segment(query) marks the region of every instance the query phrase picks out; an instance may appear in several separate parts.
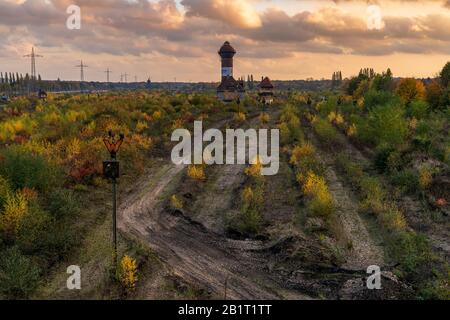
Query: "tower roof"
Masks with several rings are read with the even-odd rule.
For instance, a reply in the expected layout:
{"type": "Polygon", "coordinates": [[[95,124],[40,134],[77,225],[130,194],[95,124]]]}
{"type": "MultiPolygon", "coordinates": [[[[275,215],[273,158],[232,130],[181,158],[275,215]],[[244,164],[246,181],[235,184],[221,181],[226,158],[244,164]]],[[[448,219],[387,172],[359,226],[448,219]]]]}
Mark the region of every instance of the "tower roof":
{"type": "Polygon", "coordinates": [[[232,47],[228,41],[224,42],[224,43],[220,49],[218,53],[220,54],[225,53],[231,53],[235,54],[236,52],[234,48],[232,47]]]}
{"type": "Polygon", "coordinates": [[[266,89],[273,89],[274,87],[271,81],[268,77],[265,77],[261,82],[259,86],[261,87],[259,88],[266,89]]]}

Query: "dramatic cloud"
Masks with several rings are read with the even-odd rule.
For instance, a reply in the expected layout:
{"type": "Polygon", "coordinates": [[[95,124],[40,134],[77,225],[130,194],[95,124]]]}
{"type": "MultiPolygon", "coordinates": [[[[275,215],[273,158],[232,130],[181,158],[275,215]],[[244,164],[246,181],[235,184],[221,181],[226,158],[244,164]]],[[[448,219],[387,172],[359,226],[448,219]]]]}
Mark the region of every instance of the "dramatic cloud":
{"type": "Polygon", "coordinates": [[[255,28],[261,26],[261,19],[249,0],[183,0],[182,3],[187,9],[187,15],[201,16],[224,22],[237,27],[246,28],[255,28]]]}
{"type": "MultiPolygon", "coordinates": [[[[217,67],[217,48],[227,39],[238,49],[237,59],[250,69],[252,59],[275,70],[277,63],[287,65],[290,60],[293,64],[300,57],[315,57],[332,61],[352,61],[352,57],[366,57],[367,60],[384,57],[386,63],[396,61],[392,56],[399,55],[424,61],[424,66],[430,64],[429,54],[440,58],[450,54],[450,9],[450,1],[428,0],[424,1],[392,0],[387,1],[343,0],[299,1],[293,0],[56,0],[0,0],[0,62],[5,61],[15,68],[23,65],[23,59],[15,61],[33,45],[46,52],[57,61],[67,59],[74,61],[84,56],[97,60],[92,64],[101,66],[96,56],[118,66],[135,65],[137,73],[142,72],[137,64],[145,64],[152,67],[147,73],[164,75],[165,71],[174,74],[183,67],[193,73],[185,76],[194,79],[216,79],[216,74],[206,74],[217,67]],[[66,8],[73,4],[81,6],[82,30],[70,30],[66,28],[66,8]]],[[[314,67],[312,76],[317,76],[320,71],[314,67]]],[[[331,70],[340,66],[328,66],[325,72],[331,70]]],[[[286,77],[292,76],[286,72],[286,77]]]]}

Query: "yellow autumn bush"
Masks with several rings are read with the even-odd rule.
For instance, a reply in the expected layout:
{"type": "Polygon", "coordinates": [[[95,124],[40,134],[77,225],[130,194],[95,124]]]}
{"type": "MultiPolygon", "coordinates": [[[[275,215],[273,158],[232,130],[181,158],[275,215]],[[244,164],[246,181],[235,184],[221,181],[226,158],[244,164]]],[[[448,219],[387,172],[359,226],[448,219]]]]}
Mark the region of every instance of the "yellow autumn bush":
{"type": "Polygon", "coordinates": [[[335,122],[336,125],[340,125],[344,123],[344,119],[342,115],[338,113],[337,113],[336,117],[334,122],[335,122]]]}
{"type": "Polygon", "coordinates": [[[188,168],[188,176],[193,179],[199,180],[203,180],[206,178],[203,166],[201,165],[190,165],[188,168]]]}
{"type": "Polygon", "coordinates": [[[356,135],[357,133],[357,128],[355,124],[351,124],[347,129],[346,134],[348,137],[352,137],[356,135]]]}
{"type": "Polygon", "coordinates": [[[160,119],[162,115],[161,111],[158,110],[156,111],[152,114],[152,118],[155,120],[159,120],[160,119]]]}
{"type": "Polygon", "coordinates": [[[262,176],[261,175],[262,165],[259,155],[255,160],[253,164],[252,164],[247,168],[244,171],[247,176],[258,177],[262,176]]]}
{"type": "Polygon", "coordinates": [[[329,113],[328,116],[328,120],[331,124],[332,123],[335,121],[336,117],[336,113],[333,111],[329,113]]]}
{"type": "Polygon", "coordinates": [[[3,213],[0,216],[0,231],[8,238],[14,238],[18,231],[23,217],[27,214],[28,210],[28,203],[26,199],[26,195],[21,192],[14,193],[16,194],[10,193],[6,195],[3,213]]]}
{"type": "Polygon", "coordinates": [[[176,209],[180,209],[179,210],[183,209],[183,203],[176,195],[172,195],[170,199],[171,206],[176,209]]]}
{"type": "Polygon", "coordinates": [[[50,112],[50,113],[44,115],[43,119],[44,123],[50,125],[54,125],[59,123],[61,119],[61,117],[58,113],[54,112],[50,112]]]}
{"type": "Polygon", "coordinates": [[[244,122],[246,120],[246,116],[245,113],[239,112],[238,112],[234,115],[234,119],[235,121],[241,123],[239,122],[244,122]]]}
{"type": "Polygon", "coordinates": [[[431,169],[427,167],[422,167],[419,171],[419,186],[421,190],[427,190],[430,186],[432,182],[433,178],[433,174],[431,169]]]}
{"type": "Polygon", "coordinates": [[[308,198],[307,202],[307,206],[309,210],[313,215],[318,216],[322,216],[327,217],[331,215],[334,211],[333,199],[329,191],[324,178],[317,175],[310,171],[307,176],[305,182],[303,186],[303,192],[306,196],[308,198]]]}
{"type": "Polygon", "coordinates": [[[378,216],[378,219],[380,219],[383,226],[390,230],[394,231],[398,231],[403,230],[406,228],[407,224],[404,216],[400,210],[393,205],[385,205],[385,207],[382,214],[378,216]]]}
{"type": "Polygon", "coordinates": [[[339,113],[333,111],[328,114],[328,119],[330,123],[333,123],[337,125],[340,125],[344,123],[344,119],[342,115],[339,113]]]}
{"type": "Polygon", "coordinates": [[[85,112],[83,111],[69,110],[65,115],[66,118],[68,122],[75,123],[73,122],[85,121],[87,118],[87,116],[85,112]]]}
{"type": "Polygon", "coordinates": [[[120,265],[119,276],[120,282],[125,289],[128,290],[134,290],[138,279],[137,270],[137,265],[136,260],[127,255],[125,255],[121,260],[120,265]]]}
{"type": "Polygon", "coordinates": [[[148,128],[148,127],[147,123],[142,121],[138,121],[138,123],[136,125],[136,132],[141,133],[146,129],[148,128]]]}
{"type": "Polygon", "coordinates": [[[418,121],[414,116],[409,122],[409,128],[412,130],[416,130],[418,122],[418,121]]]}
{"type": "Polygon", "coordinates": [[[292,152],[291,158],[290,159],[290,163],[293,164],[297,164],[301,159],[305,157],[309,157],[315,154],[315,149],[313,145],[309,142],[308,142],[303,143],[303,144],[295,146],[292,152]]]}
{"type": "Polygon", "coordinates": [[[259,119],[262,124],[266,124],[270,121],[270,117],[269,114],[265,113],[261,113],[259,117],[259,119]]]}
{"type": "Polygon", "coordinates": [[[80,154],[81,150],[81,141],[77,138],[73,138],[68,144],[66,147],[66,156],[69,160],[70,159],[80,154]]]}

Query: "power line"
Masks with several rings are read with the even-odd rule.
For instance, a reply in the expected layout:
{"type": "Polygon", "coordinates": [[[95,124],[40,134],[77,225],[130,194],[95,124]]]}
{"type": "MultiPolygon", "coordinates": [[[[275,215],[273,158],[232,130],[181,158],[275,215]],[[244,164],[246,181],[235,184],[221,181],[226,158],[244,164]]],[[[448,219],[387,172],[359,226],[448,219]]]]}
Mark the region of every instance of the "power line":
{"type": "Polygon", "coordinates": [[[81,59],[81,64],[74,67],[79,68],[80,68],[80,81],[83,82],[84,82],[84,68],[87,68],[88,66],[83,64],[83,62],[81,59]]]}

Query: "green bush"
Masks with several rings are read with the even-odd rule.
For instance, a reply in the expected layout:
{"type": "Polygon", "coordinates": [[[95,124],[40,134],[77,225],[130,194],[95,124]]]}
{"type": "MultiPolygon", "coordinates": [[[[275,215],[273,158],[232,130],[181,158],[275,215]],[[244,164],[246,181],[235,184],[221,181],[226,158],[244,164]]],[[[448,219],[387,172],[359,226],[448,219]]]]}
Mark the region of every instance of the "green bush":
{"type": "Polygon", "coordinates": [[[414,232],[395,232],[391,234],[389,250],[389,254],[395,261],[399,263],[402,270],[407,273],[412,274],[419,274],[425,271],[426,266],[431,260],[431,253],[429,243],[425,236],[417,234],[414,232]]]}
{"type": "Polygon", "coordinates": [[[374,161],[375,168],[381,172],[386,172],[389,168],[389,158],[390,160],[392,154],[395,152],[395,148],[392,147],[388,145],[380,145],[376,150],[374,161]]]}
{"type": "Polygon", "coordinates": [[[68,189],[57,189],[48,195],[46,210],[47,209],[51,214],[51,215],[57,219],[64,217],[70,217],[76,215],[80,210],[80,200],[74,193],[74,192],[68,189]]]}
{"type": "Polygon", "coordinates": [[[281,123],[279,124],[280,134],[280,141],[282,145],[293,144],[291,143],[299,142],[304,140],[304,136],[300,121],[299,114],[298,110],[288,103],[282,110],[280,118],[281,123]]]}
{"type": "Polygon", "coordinates": [[[383,209],[384,203],[386,196],[386,194],[381,184],[378,179],[374,177],[364,176],[360,181],[359,186],[361,197],[361,205],[362,209],[369,212],[377,215],[381,213],[383,209]]]}
{"type": "Polygon", "coordinates": [[[247,210],[241,213],[239,217],[239,220],[237,224],[237,229],[243,234],[247,234],[254,235],[258,233],[261,229],[263,220],[261,214],[256,210],[254,210],[250,209],[252,210],[247,210]]]}
{"type": "Polygon", "coordinates": [[[346,90],[349,95],[353,95],[356,90],[361,82],[368,79],[368,76],[365,75],[361,73],[357,76],[359,77],[352,77],[348,83],[347,88],[346,90]]]}
{"type": "Polygon", "coordinates": [[[20,250],[16,247],[12,247],[7,249],[0,254],[0,292],[6,299],[14,299],[27,298],[36,288],[38,284],[40,271],[37,265],[32,262],[29,258],[21,254],[20,250]]]}
{"type": "Polygon", "coordinates": [[[47,231],[40,242],[39,256],[45,257],[45,259],[49,265],[53,264],[64,259],[67,255],[75,246],[80,244],[82,235],[79,231],[80,228],[73,224],[73,221],[69,219],[64,219],[66,220],[55,222],[57,221],[52,220],[47,227],[47,231]]]}
{"type": "Polygon", "coordinates": [[[339,153],[336,159],[336,163],[339,169],[343,171],[348,179],[349,179],[351,183],[354,188],[359,188],[360,184],[360,181],[363,179],[364,175],[364,171],[363,167],[359,164],[352,162],[352,161],[349,155],[345,153],[339,153]]]}
{"type": "Polygon", "coordinates": [[[439,104],[441,108],[445,110],[445,109],[450,107],[450,86],[443,91],[439,104]]]}
{"type": "Polygon", "coordinates": [[[427,284],[424,288],[420,290],[420,298],[427,300],[443,300],[450,301],[450,289],[449,291],[450,283],[450,267],[447,265],[444,270],[439,272],[435,272],[436,279],[427,284]]]}
{"type": "Polygon", "coordinates": [[[372,89],[366,94],[364,98],[365,106],[367,110],[371,110],[380,106],[384,106],[390,104],[390,105],[399,103],[400,99],[392,93],[388,91],[379,91],[372,89]]]}
{"type": "Polygon", "coordinates": [[[48,236],[49,228],[52,222],[50,215],[46,212],[41,209],[38,205],[34,203],[30,203],[27,214],[23,217],[20,223],[20,227],[18,231],[16,242],[21,251],[27,254],[42,254],[41,248],[45,238],[48,236]]]}
{"type": "Polygon", "coordinates": [[[11,188],[9,183],[6,179],[1,176],[0,177],[0,210],[3,208],[6,201],[7,197],[11,192],[11,188]]]}
{"type": "Polygon", "coordinates": [[[383,106],[379,106],[371,110],[366,118],[358,117],[356,123],[358,130],[357,137],[364,142],[372,144],[376,146],[385,145],[392,147],[397,147],[400,145],[405,143],[408,132],[408,122],[404,116],[405,112],[403,107],[400,105],[387,105],[383,106]]]}
{"type": "Polygon", "coordinates": [[[304,137],[302,129],[301,130],[300,120],[296,115],[289,120],[288,125],[287,123],[290,132],[291,140],[294,142],[299,142],[304,140],[304,137]]]}
{"type": "Polygon", "coordinates": [[[391,181],[395,186],[399,187],[402,192],[408,193],[412,193],[416,191],[418,187],[418,177],[414,170],[410,169],[403,169],[405,170],[398,171],[394,171],[390,177],[391,181]]]}
{"type": "Polygon", "coordinates": [[[0,167],[0,175],[8,179],[14,189],[18,189],[27,188],[34,189],[43,193],[48,192],[61,178],[61,171],[46,161],[46,159],[41,156],[32,154],[25,150],[19,145],[14,145],[1,151],[2,161],[0,167]]]}
{"type": "Polygon", "coordinates": [[[319,118],[313,123],[313,127],[321,142],[327,145],[334,146],[339,142],[337,132],[333,125],[328,122],[327,120],[320,118],[319,118]]]}
{"type": "Polygon", "coordinates": [[[392,91],[394,85],[393,80],[392,73],[390,69],[386,70],[388,71],[381,73],[383,74],[377,74],[372,81],[372,88],[376,90],[392,91]]]}
{"type": "Polygon", "coordinates": [[[413,117],[417,119],[423,119],[427,117],[429,113],[430,109],[430,108],[429,104],[425,101],[421,100],[415,100],[410,103],[410,104],[407,112],[410,117],[413,117]]]}

